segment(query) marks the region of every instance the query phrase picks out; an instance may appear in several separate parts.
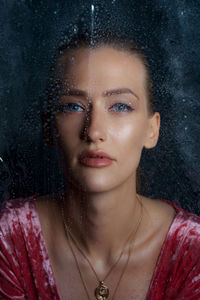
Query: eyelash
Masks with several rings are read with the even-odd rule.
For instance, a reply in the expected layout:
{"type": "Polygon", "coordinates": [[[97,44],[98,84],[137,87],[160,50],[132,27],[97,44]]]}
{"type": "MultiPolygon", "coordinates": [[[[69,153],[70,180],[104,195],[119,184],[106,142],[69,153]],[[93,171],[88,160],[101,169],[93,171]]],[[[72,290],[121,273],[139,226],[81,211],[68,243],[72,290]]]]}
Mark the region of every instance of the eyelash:
{"type": "Polygon", "coordinates": [[[76,111],[70,110],[70,107],[77,107],[85,109],[83,107],[78,104],[74,103],[66,103],[64,104],[60,104],[58,108],[58,109],[60,112],[64,112],[68,110],[70,112],[78,112],[76,111]]]}
{"type": "MultiPolygon", "coordinates": [[[[85,108],[80,105],[76,103],[66,103],[64,104],[59,105],[58,111],[59,110],[61,112],[73,112],[71,113],[76,112],[82,112],[85,108]],[[72,109],[76,107],[78,108],[82,108],[83,110],[79,111],[81,110],[75,110],[75,111],[72,109]]],[[[117,103],[111,106],[111,110],[114,107],[120,108],[121,107],[125,108],[125,110],[115,111],[118,113],[123,112],[121,113],[126,112],[130,112],[134,110],[130,105],[124,103],[118,102],[120,103],[117,103]]]]}
{"type": "MultiPolygon", "coordinates": [[[[133,111],[134,109],[129,105],[122,103],[117,103],[115,104],[111,107],[111,108],[115,106],[117,106],[119,109],[121,107],[126,108],[125,112],[133,111]]],[[[118,111],[116,112],[120,112],[122,111],[118,111]]],[[[124,113],[124,110],[123,111],[124,113]]]]}

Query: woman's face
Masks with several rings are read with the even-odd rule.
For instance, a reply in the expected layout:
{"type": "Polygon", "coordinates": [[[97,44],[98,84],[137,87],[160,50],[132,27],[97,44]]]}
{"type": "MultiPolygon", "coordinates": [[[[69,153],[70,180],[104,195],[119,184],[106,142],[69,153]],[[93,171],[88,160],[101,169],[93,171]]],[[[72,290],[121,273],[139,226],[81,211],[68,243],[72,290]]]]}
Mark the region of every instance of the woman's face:
{"type": "Polygon", "coordinates": [[[62,77],[62,90],[59,104],[55,119],[56,126],[58,133],[58,143],[62,159],[63,168],[67,174],[67,178],[83,189],[89,192],[101,192],[110,190],[130,180],[134,183],[136,176],[136,170],[140,160],[141,152],[143,147],[150,148],[155,146],[158,137],[159,125],[159,114],[149,115],[145,86],[145,70],[143,65],[139,58],[124,51],[120,51],[106,46],[93,50],[84,48],[76,50],[72,50],[60,57],[57,65],[62,77]],[[81,153],[86,150],[101,150],[107,153],[113,159],[107,164],[95,164],[95,159],[89,159],[89,165],[80,162],[79,157],[81,153]]]}

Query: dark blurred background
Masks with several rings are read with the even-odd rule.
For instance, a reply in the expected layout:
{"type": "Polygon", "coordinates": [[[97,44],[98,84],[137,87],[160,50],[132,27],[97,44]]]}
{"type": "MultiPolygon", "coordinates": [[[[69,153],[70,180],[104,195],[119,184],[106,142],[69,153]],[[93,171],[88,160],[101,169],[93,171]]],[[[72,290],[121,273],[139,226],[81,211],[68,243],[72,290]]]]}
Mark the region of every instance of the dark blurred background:
{"type": "Polygon", "coordinates": [[[43,106],[45,86],[52,58],[64,31],[68,31],[71,37],[82,26],[91,29],[91,4],[95,6],[94,17],[94,30],[101,27],[115,30],[116,28],[128,33],[140,42],[149,60],[155,87],[155,98],[156,108],[161,114],[162,119],[160,140],[156,148],[143,152],[141,166],[141,193],[152,197],[168,199],[188,210],[200,214],[200,106],[199,102],[200,86],[200,2],[190,0],[186,1],[170,0],[135,1],[121,0],[92,1],[42,0],[0,0],[0,202],[10,198],[23,197],[38,193],[43,194],[56,192],[64,190],[64,179],[60,171],[55,150],[43,144],[40,112],[43,106]]]}

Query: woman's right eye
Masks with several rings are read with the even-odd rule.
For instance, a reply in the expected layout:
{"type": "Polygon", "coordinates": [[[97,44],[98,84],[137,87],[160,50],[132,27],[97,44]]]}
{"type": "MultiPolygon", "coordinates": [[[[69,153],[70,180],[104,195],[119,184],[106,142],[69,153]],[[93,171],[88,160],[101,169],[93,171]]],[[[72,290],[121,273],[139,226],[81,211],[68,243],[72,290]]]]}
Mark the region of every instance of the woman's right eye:
{"type": "Polygon", "coordinates": [[[61,112],[80,112],[84,111],[84,107],[83,107],[80,105],[76,103],[63,103],[65,104],[61,104],[58,106],[58,110],[61,112]]]}

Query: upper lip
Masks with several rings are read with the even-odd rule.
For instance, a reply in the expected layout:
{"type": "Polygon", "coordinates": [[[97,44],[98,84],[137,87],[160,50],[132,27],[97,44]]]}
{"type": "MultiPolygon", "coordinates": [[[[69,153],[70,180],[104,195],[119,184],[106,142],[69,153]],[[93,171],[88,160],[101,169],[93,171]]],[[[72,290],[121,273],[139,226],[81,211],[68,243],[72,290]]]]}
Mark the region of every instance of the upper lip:
{"type": "Polygon", "coordinates": [[[112,160],[114,158],[112,158],[105,152],[101,150],[85,150],[80,154],[79,158],[80,160],[84,158],[84,157],[99,158],[107,158],[112,160]]]}

